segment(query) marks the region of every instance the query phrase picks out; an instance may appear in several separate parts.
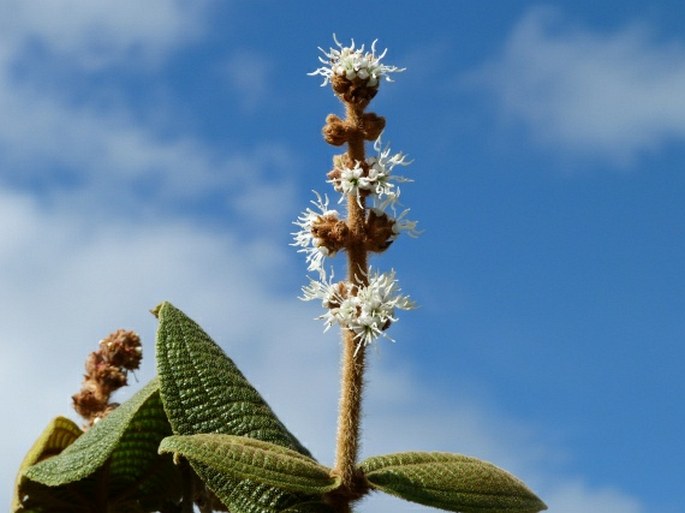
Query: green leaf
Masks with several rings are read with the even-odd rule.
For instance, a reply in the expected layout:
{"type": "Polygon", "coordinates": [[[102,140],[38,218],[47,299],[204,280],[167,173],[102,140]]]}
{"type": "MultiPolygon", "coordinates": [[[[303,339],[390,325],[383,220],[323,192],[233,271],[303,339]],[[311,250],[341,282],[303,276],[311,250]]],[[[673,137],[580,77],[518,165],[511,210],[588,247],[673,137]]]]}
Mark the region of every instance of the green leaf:
{"type": "Polygon", "coordinates": [[[159,453],[177,453],[191,461],[202,463],[217,471],[239,479],[249,479],[285,490],[313,495],[327,493],[338,487],[340,480],[331,476],[328,468],[319,464],[314,460],[299,453],[281,446],[245,437],[220,434],[198,434],[167,437],[161,442],[159,453]]]}
{"type": "Polygon", "coordinates": [[[465,513],[533,513],[547,509],[545,504],[536,496],[519,480],[507,472],[489,463],[470,457],[447,453],[408,452],[368,458],[360,464],[370,485],[374,488],[410,501],[450,511],[465,513]]]}
{"type": "Polygon", "coordinates": [[[171,458],[159,456],[157,452],[160,441],[172,432],[165,415],[158,392],[160,382],[155,378],[141,390],[99,422],[58,455],[44,460],[26,469],[23,476],[30,481],[53,488],[57,491],[61,488],[79,496],[83,504],[119,505],[117,511],[125,506],[152,511],[167,500],[178,496],[180,478],[171,458]]]}
{"type": "Polygon", "coordinates": [[[57,455],[74,442],[83,432],[79,426],[69,419],[61,416],[52,420],[31,447],[25,457],[20,466],[16,480],[14,494],[12,502],[12,511],[26,511],[22,505],[29,496],[40,493],[37,489],[23,474],[26,469],[44,459],[57,455]]]}
{"type": "MultiPolygon", "coordinates": [[[[203,433],[217,433],[254,438],[294,450],[306,456],[311,455],[284,426],[259,394],[220,347],[192,320],[168,302],[164,302],[155,309],[159,322],[157,337],[157,366],[160,379],[160,392],[174,435],[191,435],[203,433]]],[[[320,503],[320,497],[286,491],[248,479],[241,480],[218,471],[205,464],[191,461],[192,468],[232,513],[276,513],[299,504],[313,502],[320,503]]],[[[329,509],[321,502],[320,511],[325,513],[329,509]]]]}
{"type": "MultiPolygon", "coordinates": [[[[96,424],[83,436],[58,456],[47,460],[34,466],[27,470],[26,475],[31,480],[50,486],[57,486],[80,480],[92,474],[101,467],[110,457],[137,413],[149,398],[157,392],[158,382],[154,380],[128,401],[114,410],[104,419],[96,424]]],[[[117,464],[121,467],[125,467],[127,463],[125,459],[117,464]]]]}
{"type": "Polygon", "coordinates": [[[295,450],[306,455],[310,454],[284,426],[259,394],[220,347],[192,320],[166,301],[156,310],[159,320],[157,339],[157,363],[161,384],[161,396],[175,434],[209,433],[213,432],[244,436],[271,442],[295,450]]]}

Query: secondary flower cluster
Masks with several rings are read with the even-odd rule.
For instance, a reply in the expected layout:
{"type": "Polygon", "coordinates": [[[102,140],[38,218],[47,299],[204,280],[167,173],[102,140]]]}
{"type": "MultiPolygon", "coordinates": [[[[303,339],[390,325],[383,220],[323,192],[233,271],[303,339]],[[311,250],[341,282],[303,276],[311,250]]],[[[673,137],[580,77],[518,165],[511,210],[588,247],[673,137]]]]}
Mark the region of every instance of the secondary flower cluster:
{"type": "Polygon", "coordinates": [[[369,276],[368,285],[363,287],[356,286],[346,281],[339,282],[310,280],[310,284],[303,288],[303,300],[320,300],[327,312],[317,318],[324,321],[326,332],[334,323],[353,331],[360,345],[367,345],[382,335],[386,337],[385,332],[392,322],[396,322],[395,309],[408,310],[416,307],[407,295],[402,295],[395,276],[395,270],[386,273],[374,273],[369,276]]]}
{"type": "Polygon", "coordinates": [[[364,44],[357,50],[353,39],[349,47],[345,47],[333,36],[338,49],[330,48],[329,52],[319,48],[326,58],[318,57],[324,65],[308,75],[322,75],[324,79],[322,87],[331,82],[334,76],[343,77],[350,81],[359,80],[365,83],[366,87],[377,88],[382,77],[391,82],[388,73],[404,71],[404,68],[380,64],[388,49],[383,51],[380,55],[376,56],[376,39],[371,46],[371,52],[364,52],[364,44]]]}
{"type": "Polygon", "coordinates": [[[317,273],[318,279],[310,279],[310,283],[303,288],[303,301],[320,300],[327,312],[317,318],[324,321],[326,331],[334,324],[351,331],[358,342],[357,350],[382,336],[389,338],[385,332],[396,319],[395,311],[414,308],[413,302],[401,292],[393,271],[388,273],[368,272],[361,264],[356,276],[345,281],[333,282],[333,272],[328,279],[324,259],[347,249],[375,253],[384,252],[403,231],[412,236],[417,236],[416,222],[406,219],[408,208],[398,215],[395,209],[400,195],[399,184],[413,181],[393,173],[396,167],[411,164],[403,153],[393,153],[388,146],[383,147],[380,136],[386,121],[382,117],[363,111],[370,100],[375,96],[381,79],[391,80],[387,74],[405,70],[380,63],[386,52],[376,56],[375,41],[371,46],[371,52],[364,52],[364,46],[355,49],[354,40],[349,47],[344,47],[333,37],[338,48],[323,53],[328,59],[319,58],[326,65],[309,74],[324,76],[324,85],[330,83],[339,98],[359,114],[357,121],[343,120],[334,115],[328,116],[323,136],[331,145],[338,146],[350,141],[352,137],[374,140],[375,155],[356,160],[347,153],[334,157],[333,170],[328,173],[328,181],[341,196],[338,204],[349,198],[348,208],[358,207],[361,217],[356,213],[354,228],[334,209],[329,208],[329,197],[314,192],[313,208],[307,208],[294,223],[300,230],[292,234],[298,251],[305,254],[308,272],[317,273]]]}
{"type": "Polygon", "coordinates": [[[406,166],[411,163],[406,161],[406,156],[400,152],[392,155],[389,146],[382,150],[381,137],[374,142],[374,149],[378,155],[367,158],[364,162],[355,162],[352,166],[348,165],[346,156],[340,156],[335,159],[335,167],[329,174],[329,181],[333,186],[335,190],[341,193],[340,203],[344,200],[347,195],[355,195],[359,201],[362,196],[372,195],[374,199],[383,201],[383,203],[376,202],[376,208],[382,208],[378,205],[393,205],[399,197],[400,190],[396,183],[408,182],[413,181],[403,176],[392,175],[395,166],[406,166]]]}
{"type": "Polygon", "coordinates": [[[313,191],[317,199],[311,201],[318,211],[307,208],[293,224],[300,226],[300,230],[292,234],[295,241],[292,245],[301,247],[297,251],[306,254],[307,272],[318,272],[321,279],[325,279],[324,258],[334,256],[340,248],[332,247],[328,239],[321,237],[324,226],[339,223],[338,210],[328,210],[329,201],[327,196],[322,197],[318,192],[313,191]]]}

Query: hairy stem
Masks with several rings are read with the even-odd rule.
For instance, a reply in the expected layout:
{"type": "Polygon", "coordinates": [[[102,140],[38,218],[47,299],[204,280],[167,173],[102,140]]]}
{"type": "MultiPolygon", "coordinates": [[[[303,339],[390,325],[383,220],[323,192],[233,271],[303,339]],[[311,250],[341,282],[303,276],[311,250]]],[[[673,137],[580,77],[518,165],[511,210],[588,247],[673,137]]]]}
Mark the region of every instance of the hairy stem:
{"type": "MultiPolygon", "coordinates": [[[[365,357],[364,347],[359,345],[353,332],[348,329],[343,329],[343,352],[341,394],[339,410],[335,471],[342,479],[343,489],[349,490],[352,495],[358,487],[356,465],[359,449],[359,441],[365,357]]],[[[364,238],[365,206],[364,198],[359,198],[355,195],[350,195],[347,202],[348,210],[347,224],[350,230],[352,243],[346,248],[348,257],[348,281],[357,285],[367,285],[368,278],[367,252],[363,245],[364,238]]],[[[365,158],[364,149],[364,141],[361,129],[361,117],[363,112],[346,103],[347,122],[359,127],[348,142],[348,156],[352,162],[363,162],[365,158]]]]}

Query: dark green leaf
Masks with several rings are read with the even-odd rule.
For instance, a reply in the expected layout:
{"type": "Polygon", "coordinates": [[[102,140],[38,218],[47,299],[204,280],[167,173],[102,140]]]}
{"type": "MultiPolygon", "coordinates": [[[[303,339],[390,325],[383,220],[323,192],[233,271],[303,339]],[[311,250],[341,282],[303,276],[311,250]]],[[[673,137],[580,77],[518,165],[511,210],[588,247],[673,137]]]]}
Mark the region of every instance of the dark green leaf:
{"type": "Polygon", "coordinates": [[[83,503],[113,505],[141,508],[146,511],[155,510],[159,504],[178,495],[179,485],[178,471],[173,464],[170,457],[158,455],[157,451],[160,441],[172,433],[158,394],[159,383],[155,378],[128,401],[124,403],[99,422],[58,455],[31,466],[24,472],[24,476],[30,481],[62,491],[67,490],[81,498],[83,503]]]}
{"type": "Polygon", "coordinates": [[[177,453],[191,461],[202,463],[219,472],[241,479],[249,479],[281,489],[312,495],[326,493],[335,489],[339,484],[339,479],[330,476],[330,470],[308,457],[281,446],[249,438],[222,434],[198,434],[194,435],[165,437],[160,446],[160,453],[168,452],[177,453]]]}
{"type": "Polygon", "coordinates": [[[546,505],[538,498],[519,480],[507,472],[491,464],[474,458],[448,453],[407,452],[369,458],[361,463],[360,467],[364,472],[369,483],[374,488],[410,501],[451,511],[466,513],[534,513],[546,509],[546,505]]]}
{"type": "Polygon", "coordinates": [[[222,433],[253,438],[271,442],[309,455],[309,453],[284,426],[259,394],[220,347],[193,321],[169,303],[164,303],[156,310],[159,320],[157,339],[157,362],[161,385],[161,396],[175,434],[222,433]]]}
{"type": "MultiPolygon", "coordinates": [[[[32,480],[50,486],[57,486],[80,480],[92,474],[102,466],[107,461],[126,431],[134,417],[143,405],[153,394],[157,393],[158,383],[154,380],[138,393],[133,398],[111,412],[106,418],[96,424],[83,436],[57,457],[51,458],[28,469],[25,475],[32,480]]],[[[123,454],[123,460],[118,460],[116,467],[125,468],[130,463],[123,454]]]]}
{"type": "MultiPolygon", "coordinates": [[[[259,394],[217,344],[193,321],[166,301],[154,310],[160,321],[157,336],[157,361],[161,395],[174,435],[190,435],[204,433],[217,433],[254,438],[292,449],[307,456],[311,455],[284,426],[259,394]]],[[[275,513],[304,502],[319,502],[319,498],[285,491],[247,479],[241,480],[215,470],[204,464],[191,461],[193,468],[202,480],[233,513],[275,513]]],[[[322,503],[320,511],[327,511],[322,503]]]]}

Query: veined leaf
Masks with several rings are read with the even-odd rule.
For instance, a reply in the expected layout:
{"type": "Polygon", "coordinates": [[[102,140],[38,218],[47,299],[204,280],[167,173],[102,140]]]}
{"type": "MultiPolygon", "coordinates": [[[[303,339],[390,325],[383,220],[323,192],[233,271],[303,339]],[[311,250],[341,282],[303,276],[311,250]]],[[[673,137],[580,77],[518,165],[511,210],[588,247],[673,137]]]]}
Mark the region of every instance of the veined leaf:
{"type": "Polygon", "coordinates": [[[13,512],[22,511],[24,499],[33,494],[38,493],[37,487],[32,485],[23,474],[26,469],[44,459],[57,455],[74,442],[83,433],[82,429],[69,419],[61,416],[52,420],[34,443],[26,455],[20,466],[16,481],[14,495],[11,508],[13,512]]]}
{"type": "Polygon", "coordinates": [[[65,490],[77,495],[84,504],[123,505],[135,503],[138,508],[146,504],[145,511],[154,511],[158,505],[176,497],[180,489],[178,471],[169,457],[158,455],[157,450],[160,441],[172,432],[165,415],[158,392],[159,384],[155,378],[131,398],[113,411],[58,455],[44,460],[26,469],[23,476],[31,482],[53,488],[56,493],[65,490]]]}
{"type": "Polygon", "coordinates": [[[161,396],[175,434],[218,433],[245,436],[271,442],[295,450],[306,455],[310,454],[283,425],[260,395],[218,345],[193,321],[167,301],[160,305],[156,311],[159,321],[157,337],[157,363],[161,384],[161,396]]]}
{"type": "Polygon", "coordinates": [[[191,461],[203,463],[215,470],[239,479],[249,479],[284,490],[312,495],[326,493],[335,489],[339,484],[339,479],[330,476],[330,470],[312,459],[297,452],[278,445],[250,438],[221,434],[197,434],[166,437],[162,442],[159,449],[160,453],[177,453],[191,461]]]}
{"type": "MultiPolygon", "coordinates": [[[[307,456],[311,455],[284,426],[259,394],[220,347],[192,320],[168,302],[164,302],[155,309],[159,322],[157,337],[157,366],[160,379],[160,392],[174,435],[191,435],[203,433],[218,433],[253,438],[288,448],[307,456]]],[[[286,491],[248,479],[241,480],[216,470],[205,464],[190,460],[195,472],[233,513],[276,513],[304,502],[320,502],[320,497],[286,491]]],[[[326,512],[328,508],[322,502],[320,510],[326,512]]]]}
{"type": "Polygon", "coordinates": [[[157,392],[158,384],[156,378],[132,398],[114,410],[104,419],[96,424],[83,436],[58,456],[44,461],[28,469],[25,474],[31,480],[50,486],[57,486],[80,480],[92,474],[103,465],[110,457],[137,413],[149,398],[157,392]]]}
{"type": "Polygon", "coordinates": [[[489,463],[473,458],[456,454],[433,452],[408,452],[368,458],[360,464],[370,485],[374,488],[410,501],[450,511],[465,513],[534,513],[547,509],[545,504],[519,480],[507,472],[489,463]]]}

